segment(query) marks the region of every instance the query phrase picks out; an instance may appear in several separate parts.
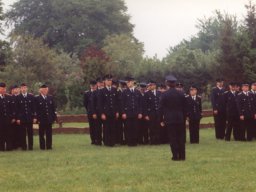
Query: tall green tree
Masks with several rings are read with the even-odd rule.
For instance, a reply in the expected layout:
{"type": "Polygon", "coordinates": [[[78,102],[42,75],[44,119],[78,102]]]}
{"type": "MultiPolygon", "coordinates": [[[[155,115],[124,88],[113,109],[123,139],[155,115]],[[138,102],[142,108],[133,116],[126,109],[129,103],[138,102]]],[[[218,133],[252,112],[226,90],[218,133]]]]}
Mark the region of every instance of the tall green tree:
{"type": "MultiPolygon", "coordinates": [[[[8,63],[11,58],[11,50],[10,45],[7,41],[3,40],[0,40],[0,70],[2,70],[4,65],[5,66],[8,63]]],[[[3,5],[2,0],[0,0],[0,34],[3,35],[4,31],[2,24],[4,20],[3,5]]]]}
{"type": "Polygon", "coordinates": [[[93,44],[101,47],[105,38],[109,35],[125,33],[132,34],[133,26],[129,21],[129,17],[126,12],[127,10],[123,0],[45,0],[18,0],[6,14],[7,25],[14,26],[12,33],[20,35],[23,34],[28,34],[36,38],[41,37],[45,43],[52,47],[59,49],[63,49],[65,52],[72,53],[81,53],[87,47],[93,44]]]}
{"type": "Polygon", "coordinates": [[[12,39],[13,54],[12,52],[13,58],[12,62],[5,66],[0,73],[0,81],[6,82],[9,86],[15,84],[19,84],[23,82],[27,83],[32,91],[36,94],[38,93],[38,87],[43,83],[47,83],[50,87],[51,94],[55,94],[59,109],[63,109],[67,105],[70,100],[70,95],[67,94],[66,90],[73,86],[79,86],[77,82],[83,82],[82,74],[80,72],[79,60],[76,57],[72,58],[67,54],[63,52],[60,53],[55,50],[51,49],[46,45],[45,45],[41,39],[35,39],[29,36],[18,36],[12,39]]]}
{"type": "Polygon", "coordinates": [[[107,54],[110,60],[109,60],[107,69],[108,73],[110,73],[116,76],[120,77],[124,77],[129,74],[133,74],[137,72],[139,69],[138,65],[139,66],[143,58],[144,48],[142,43],[138,42],[135,38],[130,35],[124,34],[120,34],[122,35],[116,35],[108,36],[104,41],[103,51],[107,54]]]}

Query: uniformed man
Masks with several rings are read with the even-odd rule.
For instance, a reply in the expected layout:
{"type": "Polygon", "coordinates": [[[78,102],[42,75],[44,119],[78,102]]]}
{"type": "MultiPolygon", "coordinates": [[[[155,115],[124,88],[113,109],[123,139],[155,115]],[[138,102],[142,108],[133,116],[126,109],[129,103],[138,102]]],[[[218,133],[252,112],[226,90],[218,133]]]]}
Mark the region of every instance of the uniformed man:
{"type": "MultiPolygon", "coordinates": [[[[22,143],[20,133],[20,124],[19,126],[16,122],[14,123],[13,123],[11,127],[12,135],[12,145],[13,149],[18,149],[16,148],[22,147],[22,143]]],[[[14,103],[14,110],[16,111],[14,111],[16,115],[17,115],[17,100],[18,96],[20,93],[20,87],[16,85],[13,85],[12,87],[11,85],[10,92],[12,100],[14,103]]],[[[17,116],[16,117],[15,115],[15,119],[17,119],[17,116]]]]}
{"type": "Polygon", "coordinates": [[[199,142],[199,135],[200,121],[202,117],[202,107],[201,96],[197,95],[197,89],[195,86],[191,86],[189,91],[189,95],[186,96],[186,115],[188,119],[189,123],[190,142],[192,144],[198,144],[199,142]]]}
{"type": "Polygon", "coordinates": [[[249,83],[245,83],[243,84],[242,85],[242,92],[238,94],[237,103],[238,110],[240,118],[240,122],[241,124],[239,137],[241,141],[246,141],[244,140],[251,141],[252,141],[253,137],[254,119],[256,119],[256,109],[255,102],[253,94],[249,91],[249,83]]]}
{"type": "Polygon", "coordinates": [[[139,85],[139,90],[141,94],[141,101],[142,113],[143,117],[138,122],[138,144],[148,144],[149,142],[149,128],[148,130],[149,125],[147,120],[145,119],[146,115],[147,104],[146,103],[146,98],[145,96],[148,90],[147,91],[148,84],[144,82],[141,82],[139,85]]]}
{"type": "Polygon", "coordinates": [[[165,124],[167,126],[170,144],[171,149],[172,153],[172,160],[176,161],[179,160],[185,160],[185,140],[186,131],[184,126],[185,112],[185,96],[179,91],[175,89],[177,79],[174,76],[170,75],[166,77],[166,83],[169,88],[169,90],[162,94],[160,102],[160,112],[162,120],[161,126],[165,124]]]}
{"type": "MultiPolygon", "coordinates": [[[[253,94],[255,102],[256,100],[256,82],[253,82],[251,86],[251,93],[253,94]]],[[[253,137],[255,140],[256,138],[256,118],[254,121],[253,137]]]]}
{"type": "Polygon", "coordinates": [[[52,125],[57,119],[56,105],[52,96],[48,94],[49,90],[48,85],[44,84],[40,87],[39,91],[40,95],[37,96],[35,100],[36,102],[36,110],[37,118],[39,125],[39,137],[40,149],[43,150],[48,149],[46,150],[51,150],[52,148],[52,125]],[[46,141],[45,138],[45,134],[46,136],[46,141]]]}
{"type": "MultiPolygon", "coordinates": [[[[126,143],[126,137],[125,139],[126,134],[125,133],[124,120],[123,120],[121,115],[119,115],[119,117],[117,123],[117,136],[116,143],[118,144],[125,145],[126,143]]],[[[122,99],[122,95],[123,91],[127,89],[126,81],[124,80],[119,80],[119,84],[118,93],[119,103],[121,104],[122,99]]],[[[121,114],[121,108],[118,109],[120,110],[119,113],[121,114]]]]}
{"type": "Polygon", "coordinates": [[[225,90],[223,86],[224,84],[224,80],[222,79],[217,79],[216,82],[216,88],[215,86],[212,90],[211,97],[211,101],[213,109],[214,120],[215,124],[215,131],[216,139],[224,139],[225,135],[226,125],[226,114],[224,102],[224,94],[225,90]]]}
{"type": "Polygon", "coordinates": [[[9,151],[13,149],[13,133],[11,128],[13,123],[15,123],[16,120],[15,119],[16,116],[15,111],[15,104],[11,96],[7,94],[6,93],[6,84],[4,83],[0,83],[0,151],[9,151]]]}
{"type": "Polygon", "coordinates": [[[95,135],[96,145],[102,145],[102,133],[103,123],[101,119],[99,110],[98,105],[98,101],[100,92],[104,87],[104,82],[102,78],[98,77],[96,80],[97,84],[97,90],[92,93],[92,116],[97,122],[96,121],[95,131],[95,135]]]}
{"type": "Polygon", "coordinates": [[[135,81],[133,77],[127,77],[126,79],[127,85],[127,89],[123,91],[122,96],[121,105],[121,109],[122,119],[125,120],[125,132],[128,146],[136,146],[137,144],[138,138],[137,133],[138,135],[138,120],[142,119],[141,97],[141,93],[135,88],[135,81]]]}
{"type": "Polygon", "coordinates": [[[86,91],[85,90],[83,103],[86,110],[89,123],[89,129],[91,141],[91,144],[96,144],[100,145],[101,143],[101,141],[97,141],[96,137],[97,133],[96,134],[98,124],[96,123],[98,123],[97,119],[97,115],[93,113],[93,91],[94,93],[97,89],[97,82],[93,80],[91,81],[90,82],[90,90],[86,91]]]}
{"type": "Polygon", "coordinates": [[[227,124],[227,128],[225,136],[225,140],[228,141],[230,141],[232,131],[233,131],[233,135],[235,140],[239,140],[239,128],[240,130],[239,123],[239,115],[236,103],[237,99],[238,93],[236,90],[236,83],[232,82],[229,85],[229,91],[226,91],[224,94],[224,99],[226,110],[227,124]]]}
{"type": "Polygon", "coordinates": [[[20,87],[21,91],[21,92],[17,97],[17,118],[16,123],[20,126],[19,129],[19,136],[21,139],[21,146],[23,150],[33,150],[33,123],[37,123],[36,117],[36,113],[35,98],[33,94],[29,93],[28,92],[28,88],[26,84],[22,83],[20,87]],[[28,137],[28,141],[27,142],[26,136],[28,137]]]}
{"type": "MultiPolygon", "coordinates": [[[[168,144],[169,142],[168,131],[166,126],[161,126],[160,133],[160,143],[163,144],[168,144]]],[[[165,92],[167,91],[167,86],[163,83],[161,83],[160,85],[159,83],[158,90],[161,94],[161,95],[165,92]]]]}
{"type": "Polygon", "coordinates": [[[111,147],[115,145],[116,139],[117,120],[119,117],[119,102],[118,93],[116,88],[112,87],[112,75],[106,75],[104,79],[105,84],[105,88],[102,89],[99,93],[98,102],[98,106],[100,114],[101,119],[103,122],[103,137],[104,145],[109,146],[111,147]]]}
{"type": "Polygon", "coordinates": [[[160,144],[160,119],[159,106],[161,93],[157,90],[156,82],[151,80],[149,83],[149,90],[145,95],[146,110],[145,113],[146,117],[145,118],[149,123],[150,142],[151,146],[152,145],[160,144]]]}

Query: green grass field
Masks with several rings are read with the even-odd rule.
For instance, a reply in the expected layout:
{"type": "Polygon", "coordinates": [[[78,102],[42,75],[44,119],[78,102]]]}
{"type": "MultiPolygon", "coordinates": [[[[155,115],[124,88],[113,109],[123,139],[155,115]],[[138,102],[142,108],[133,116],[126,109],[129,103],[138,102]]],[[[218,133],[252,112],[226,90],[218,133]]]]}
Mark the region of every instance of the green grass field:
{"type": "Polygon", "coordinates": [[[201,135],[200,145],[195,145],[187,144],[187,160],[184,162],[175,162],[171,161],[170,149],[168,145],[154,146],[140,146],[132,148],[124,146],[118,146],[113,148],[90,146],[89,135],[54,135],[53,139],[54,147],[53,151],[40,151],[38,147],[38,136],[34,138],[35,144],[34,151],[30,152],[19,151],[0,153],[0,192],[27,192],[67,192],[71,191],[78,192],[116,192],[167,192],[171,191],[186,192],[190,191],[199,192],[226,191],[224,192],[243,191],[256,191],[256,142],[247,143],[218,141],[214,139],[214,129],[205,129],[200,131],[201,135]]]}

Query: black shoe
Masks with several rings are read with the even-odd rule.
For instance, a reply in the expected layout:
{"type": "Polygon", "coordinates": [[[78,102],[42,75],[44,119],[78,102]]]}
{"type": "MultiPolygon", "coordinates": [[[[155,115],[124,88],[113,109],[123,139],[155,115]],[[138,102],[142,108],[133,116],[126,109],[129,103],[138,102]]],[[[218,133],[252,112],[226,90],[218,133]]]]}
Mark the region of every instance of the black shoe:
{"type": "Polygon", "coordinates": [[[179,160],[178,157],[172,157],[173,162],[174,161],[178,161],[179,160]]]}
{"type": "Polygon", "coordinates": [[[95,142],[95,145],[100,146],[102,146],[102,143],[101,142],[97,142],[96,144],[95,142]]]}

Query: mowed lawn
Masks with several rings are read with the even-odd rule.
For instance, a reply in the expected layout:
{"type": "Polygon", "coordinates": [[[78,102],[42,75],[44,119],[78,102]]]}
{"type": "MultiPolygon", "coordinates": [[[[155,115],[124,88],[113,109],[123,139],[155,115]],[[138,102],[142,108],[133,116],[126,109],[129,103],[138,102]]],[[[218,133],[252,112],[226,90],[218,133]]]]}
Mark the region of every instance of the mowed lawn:
{"type": "Polygon", "coordinates": [[[205,129],[201,131],[201,140],[199,145],[195,145],[187,144],[187,160],[184,162],[175,162],[171,161],[170,149],[168,145],[154,146],[140,146],[131,148],[124,146],[118,146],[113,148],[90,146],[89,135],[54,135],[53,139],[54,147],[53,151],[40,151],[38,148],[38,137],[34,137],[35,145],[35,149],[31,152],[26,152],[20,151],[0,153],[0,192],[30,191],[33,192],[60,192],[64,191],[79,192],[99,192],[103,191],[112,192],[118,191],[123,192],[167,192],[172,191],[185,192],[230,191],[256,191],[256,141],[250,143],[218,141],[214,139],[214,129],[205,129]]]}

